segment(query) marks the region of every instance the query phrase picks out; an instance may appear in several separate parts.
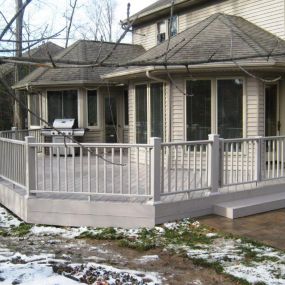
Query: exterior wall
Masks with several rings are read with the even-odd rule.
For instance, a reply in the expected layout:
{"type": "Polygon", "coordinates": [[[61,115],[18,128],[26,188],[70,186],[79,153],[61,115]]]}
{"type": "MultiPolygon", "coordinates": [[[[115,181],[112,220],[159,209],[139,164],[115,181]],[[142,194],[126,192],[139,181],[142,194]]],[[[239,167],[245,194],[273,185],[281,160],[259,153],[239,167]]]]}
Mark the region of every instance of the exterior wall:
{"type": "Polygon", "coordinates": [[[136,127],[136,123],[135,106],[135,87],[134,83],[130,83],[129,86],[129,142],[131,143],[135,143],[136,139],[136,135],[135,131],[136,127]]]}
{"type": "MultiPolygon", "coordinates": [[[[212,117],[212,133],[217,133],[217,111],[217,104],[216,80],[222,78],[227,78],[231,79],[236,77],[243,78],[244,82],[243,107],[243,136],[246,137],[265,136],[265,128],[264,124],[265,116],[264,91],[264,84],[260,81],[251,77],[245,77],[244,74],[236,73],[232,77],[226,76],[223,74],[217,74],[214,78],[211,74],[205,75],[195,75],[195,79],[212,79],[212,85],[211,109],[212,117]]],[[[169,91],[170,93],[169,102],[166,95],[165,110],[165,119],[166,141],[177,142],[186,141],[186,100],[185,95],[180,92],[186,90],[186,81],[188,77],[178,75],[173,77],[175,84],[171,84],[169,91]]],[[[129,138],[130,143],[136,143],[136,129],[135,106],[135,83],[131,83],[129,89],[129,116],[130,121],[129,138]]],[[[285,82],[283,87],[285,92],[285,82]]],[[[283,100],[283,105],[285,105],[285,100],[283,100]]],[[[283,128],[285,129],[285,122],[283,128]]]]}
{"type": "Polygon", "coordinates": [[[247,118],[247,124],[246,135],[247,137],[260,136],[265,136],[265,127],[264,123],[265,118],[265,114],[264,91],[264,84],[261,82],[248,76],[247,81],[246,90],[247,94],[247,98],[246,102],[247,102],[246,108],[247,118]]]}
{"type": "MultiPolygon", "coordinates": [[[[110,94],[113,96],[116,96],[117,102],[117,115],[118,125],[117,123],[119,137],[118,142],[128,142],[128,129],[124,129],[124,118],[123,97],[123,93],[124,89],[121,87],[100,87],[96,88],[98,96],[98,125],[93,127],[88,126],[88,117],[87,92],[87,88],[80,88],[72,87],[64,89],[78,89],[78,126],[81,128],[89,128],[89,130],[84,137],[83,142],[105,142],[105,113],[104,98],[110,94]]],[[[47,94],[47,90],[41,91],[42,97],[40,109],[40,115],[44,120],[48,121],[48,109],[47,94]]],[[[31,116],[30,114],[28,120],[29,124],[29,128],[37,128],[42,127],[46,124],[43,123],[39,126],[31,126],[31,116]]],[[[28,98],[28,104],[30,107],[30,98],[28,98]]],[[[48,89],[51,90],[60,90],[58,89],[48,89]]]]}
{"type": "MultiPolygon", "coordinates": [[[[266,30],[284,39],[285,39],[285,25],[284,27],[285,5],[284,0],[228,0],[224,1],[207,1],[210,2],[216,2],[214,3],[210,3],[199,6],[189,11],[178,14],[178,31],[181,32],[206,18],[211,15],[218,12],[226,13],[227,14],[240,16],[266,30]]],[[[133,43],[142,45],[147,49],[149,49],[157,44],[156,37],[156,21],[142,27],[138,27],[133,35],[133,43]]]]}

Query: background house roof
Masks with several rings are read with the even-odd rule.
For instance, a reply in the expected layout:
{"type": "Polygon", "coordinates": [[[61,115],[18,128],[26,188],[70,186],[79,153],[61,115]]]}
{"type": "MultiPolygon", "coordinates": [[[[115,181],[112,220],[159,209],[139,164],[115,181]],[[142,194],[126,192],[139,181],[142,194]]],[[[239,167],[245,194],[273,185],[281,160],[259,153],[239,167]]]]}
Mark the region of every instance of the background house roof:
{"type": "MultiPolygon", "coordinates": [[[[116,68],[108,67],[81,68],[77,67],[75,68],[58,68],[54,69],[50,68],[37,68],[37,69],[15,85],[14,88],[22,88],[27,85],[32,86],[53,86],[66,85],[97,84],[102,84],[103,82],[101,75],[112,71],[116,68]]],[[[93,41],[79,40],[56,56],[55,59],[70,60],[77,60],[83,62],[101,60],[113,50],[115,43],[93,41]]],[[[113,52],[110,58],[105,62],[112,63],[117,63],[124,62],[130,59],[132,59],[140,55],[145,51],[143,47],[138,45],[124,44],[119,44],[113,52]]]]}
{"type": "MultiPolygon", "coordinates": [[[[64,49],[64,48],[55,44],[51,42],[47,42],[43,44],[42,44],[39,46],[28,51],[24,53],[23,52],[23,57],[35,57],[39,58],[48,59],[49,57],[47,51],[49,52],[51,56],[54,56],[64,49]]],[[[14,69],[14,64],[10,63],[0,64],[0,76],[4,76],[13,71],[14,69]]]]}
{"type": "Polygon", "coordinates": [[[203,63],[220,62],[238,60],[242,59],[253,62],[262,61],[279,61],[285,59],[285,41],[246,20],[241,17],[228,15],[220,13],[216,13],[184,31],[167,41],[149,50],[129,63],[131,65],[159,65],[163,66],[164,64],[173,65],[189,65],[203,63]]]}

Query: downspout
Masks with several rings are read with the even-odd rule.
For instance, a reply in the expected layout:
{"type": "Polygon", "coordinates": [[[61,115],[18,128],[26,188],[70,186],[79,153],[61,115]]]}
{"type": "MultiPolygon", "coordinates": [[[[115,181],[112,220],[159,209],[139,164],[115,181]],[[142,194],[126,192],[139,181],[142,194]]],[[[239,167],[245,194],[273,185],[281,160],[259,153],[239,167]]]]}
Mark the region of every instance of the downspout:
{"type": "Polygon", "coordinates": [[[146,73],[146,77],[150,79],[158,82],[162,82],[167,83],[169,87],[168,90],[168,117],[169,121],[168,126],[168,141],[171,142],[172,134],[172,130],[171,126],[172,124],[171,107],[171,91],[172,83],[170,81],[156,77],[152,75],[151,74],[151,70],[147,70],[146,73]]]}

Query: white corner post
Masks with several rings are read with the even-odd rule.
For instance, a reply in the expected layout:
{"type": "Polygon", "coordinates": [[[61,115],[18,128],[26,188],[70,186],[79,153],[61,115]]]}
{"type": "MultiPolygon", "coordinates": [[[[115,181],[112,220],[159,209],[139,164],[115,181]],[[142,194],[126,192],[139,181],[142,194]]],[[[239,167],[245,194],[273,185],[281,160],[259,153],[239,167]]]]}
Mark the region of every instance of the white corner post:
{"type": "Polygon", "coordinates": [[[35,167],[35,156],[36,154],[35,147],[31,147],[30,145],[31,143],[35,143],[36,141],[35,137],[30,136],[26,136],[28,137],[25,137],[25,142],[26,162],[26,197],[27,199],[30,195],[30,191],[32,190],[36,190],[36,186],[35,167]]]}
{"type": "Polygon", "coordinates": [[[161,138],[153,137],[151,138],[150,139],[150,143],[153,147],[151,155],[151,193],[153,200],[153,204],[159,203],[160,201],[161,180],[161,138]]]}
{"type": "Polygon", "coordinates": [[[208,174],[208,179],[209,187],[211,187],[211,192],[213,193],[217,193],[220,185],[220,142],[219,135],[215,134],[210,134],[209,137],[209,141],[211,141],[209,149],[210,150],[209,155],[209,160],[208,165],[209,169],[208,174]]]}
{"type": "Polygon", "coordinates": [[[17,138],[16,135],[17,127],[13,127],[11,128],[12,132],[12,137],[10,137],[14,140],[18,139],[17,138]]]}
{"type": "Polygon", "coordinates": [[[262,157],[261,159],[262,151],[262,137],[260,136],[255,137],[256,140],[255,141],[255,178],[257,182],[260,182],[261,180],[261,165],[262,157]]]}

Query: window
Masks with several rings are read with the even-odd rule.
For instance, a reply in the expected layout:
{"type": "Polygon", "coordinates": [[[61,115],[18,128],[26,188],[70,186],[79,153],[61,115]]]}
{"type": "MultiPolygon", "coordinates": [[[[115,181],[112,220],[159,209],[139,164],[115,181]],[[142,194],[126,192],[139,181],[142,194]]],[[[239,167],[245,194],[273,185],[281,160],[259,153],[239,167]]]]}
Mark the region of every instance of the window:
{"type": "Polygon", "coordinates": [[[92,127],[98,125],[98,105],[97,100],[98,102],[97,90],[88,90],[87,93],[88,114],[88,126],[92,127]]]}
{"type": "Polygon", "coordinates": [[[144,85],[137,85],[135,89],[136,93],[136,142],[139,143],[147,143],[147,86],[146,84],[144,85]]]}
{"type": "Polygon", "coordinates": [[[128,90],[124,90],[124,124],[125,126],[129,126],[129,109],[128,94],[128,90]]]}
{"type": "MultiPolygon", "coordinates": [[[[40,104],[41,100],[40,100],[41,95],[39,94],[31,94],[30,97],[30,108],[36,115],[40,116],[40,104]]],[[[34,126],[40,126],[40,119],[35,116],[32,113],[31,116],[31,125],[34,126]]]]}
{"type": "Polygon", "coordinates": [[[178,31],[178,19],[177,15],[173,15],[171,20],[169,17],[169,19],[161,21],[157,23],[157,42],[158,44],[164,42],[165,40],[174,36],[177,35],[178,31]]]}
{"type": "Polygon", "coordinates": [[[166,25],[165,21],[162,21],[157,23],[157,40],[158,44],[164,42],[166,39],[166,25]]]}
{"type": "Polygon", "coordinates": [[[178,31],[178,18],[175,14],[175,16],[172,16],[172,20],[170,19],[168,20],[169,24],[169,38],[174,36],[177,35],[178,31]]]}
{"type": "Polygon", "coordinates": [[[195,81],[187,81],[186,86],[186,90],[187,94],[186,101],[187,138],[187,141],[200,140],[207,140],[208,136],[211,132],[211,80],[197,80],[195,81]]]}
{"type": "Polygon", "coordinates": [[[278,112],[277,105],[278,107],[277,101],[278,87],[275,83],[274,85],[265,85],[265,136],[275,136],[277,135],[277,131],[279,131],[277,116],[278,112]]]}
{"type": "Polygon", "coordinates": [[[151,116],[151,137],[158,137],[163,138],[163,83],[152,83],[154,84],[150,84],[150,96],[151,116]]]}
{"type": "Polygon", "coordinates": [[[77,91],[75,90],[66,90],[64,91],[49,91],[47,92],[48,100],[48,119],[49,123],[53,123],[54,120],[58,118],[75,118],[77,121],[78,117],[77,108],[78,108],[77,97],[77,91]]]}
{"type": "Polygon", "coordinates": [[[223,80],[217,80],[218,112],[218,132],[221,138],[239,138],[243,136],[243,80],[239,79],[227,79],[223,80]]]}
{"type": "Polygon", "coordinates": [[[154,137],[158,137],[163,138],[163,83],[154,83],[150,84],[136,85],[136,143],[147,143],[148,136],[154,137]]]}

